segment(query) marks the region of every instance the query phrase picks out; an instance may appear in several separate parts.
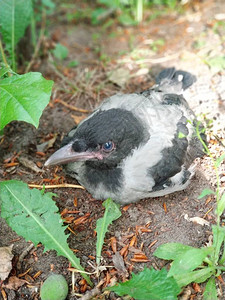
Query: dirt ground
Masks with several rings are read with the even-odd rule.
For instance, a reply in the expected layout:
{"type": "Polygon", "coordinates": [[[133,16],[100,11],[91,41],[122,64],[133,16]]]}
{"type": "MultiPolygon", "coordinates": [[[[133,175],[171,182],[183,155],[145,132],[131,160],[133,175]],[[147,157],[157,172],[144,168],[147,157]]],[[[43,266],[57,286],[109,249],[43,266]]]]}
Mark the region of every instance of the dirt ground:
{"type": "MultiPolygon", "coordinates": [[[[204,119],[214,120],[208,132],[208,140],[213,156],[218,157],[225,151],[225,72],[216,64],[212,64],[213,58],[224,55],[225,51],[225,13],[224,0],[195,1],[183,8],[182,12],[167,12],[153,19],[154,10],[145,11],[145,19],[141,25],[132,27],[121,26],[116,20],[108,27],[103,24],[94,26],[86,20],[68,22],[67,16],[69,9],[58,7],[58,15],[48,19],[49,37],[44,39],[43,58],[35,62],[32,70],[42,72],[45,77],[56,81],[50,103],[42,115],[38,130],[23,122],[12,122],[5,128],[4,136],[0,137],[0,180],[18,179],[28,183],[41,184],[76,183],[72,178],[67,178],[60,167],[42,168],[47,157],[57,149],[64,135],[88,114],[74,111],[63,102],[79,109],[91,110],[105,98],[119,92],[138,92],[151,86],[157,73],[163,68],[172,66],[191,72],[197,76],[198,82],[184,95],[197,115],[204,115],[204,119]],[[68,57],[62,61],[46,55],[57,41],[66,46],[69,51],[68,57]],[[7,168],[6,159],[12,158],[19,153],[17,166],[7,168]],[[20,158],[24,157],[40,168],[41,172],[36,171],[20,158]],[[44,143],[56,137],[54,144],[49,147],[44,143]],[[79,62],[78,66],[70,67],[69,63],[75,60],[79,62]]],[[[122,209],[122,216],[109,227],[102,253],[102,265],[113,266],[102,272],[99,278],[92,276],[95,285],[102,280],[100,290],[109,282],[109,278],[119,280],[125,279],[131,271],[136,272],[146,267],[160,268],[168,264],[154,257],[153,253],[158,246],[167,242],[180,242],[192,246],[201,247],[207,243],[211,234],[211,224],[215,224],[215,200],[213,196],[197,199],[202,190],[207,187],[214,189],[216,182],[215,174],[209,157],[205,157],[196,162],[196,172],[189,187],[184,191],[158,198],[146,199],[122,209]],[[123,256],[124,266],[120,269],[114,255],[112,243],[116,239],[118,252],[129,246],[123,256]],[[208,221],[210,225],[201,225],[189,219],[197,216],[208,221]]],[[[91,299],[72,295],[71,288],[71,273],[68,269],[69,263],[66,258],[56,256],[54,251],[43,252],[43,247],[32,248],[22,260],[19,267],[17,263],[20,256],[30,244],[11,230],[4,220],[0,218],[0,247],[13,245],[13,269],[10,276],[17,276],[29,282],[16,290],[4,288],[8,300],[39,299],[39,286],[48,277],[52,270],[65,276],[70,286],[70,291],[67,299],[91,299]]],[[[67,222],[70,215],[70,236],[68,240],[70,248],[75,250],[86,270],[90,272],[94,272],[96,248],[96,237],[94,232],[96,221],[104,212],[101,201],[95,200],[85,190],[68,188],[57,188],[50,191],[59,195],[54,199],[67,222]],[[80,211],[75,214],[66,214],[64,209],[80,211]],[[84,217],[80,223],[73,220],[84,217]]],[[[186,288],[180,299],[202,299],[204,283],[197,289],[192,284],[186,288]]],[[[89,288],[79,274],[75,274],[75,292],[82,295],[87,294],[89,288]]],[[[219,171],[222,189],[225,189],[225,163],[221,163],[219,171]]],[[[112,293],[104,296],[100,294],[97,299],[121,299],[112,293]]],[[[218,281],[218,289],[223,300],[224,284],[218,281]]]]}

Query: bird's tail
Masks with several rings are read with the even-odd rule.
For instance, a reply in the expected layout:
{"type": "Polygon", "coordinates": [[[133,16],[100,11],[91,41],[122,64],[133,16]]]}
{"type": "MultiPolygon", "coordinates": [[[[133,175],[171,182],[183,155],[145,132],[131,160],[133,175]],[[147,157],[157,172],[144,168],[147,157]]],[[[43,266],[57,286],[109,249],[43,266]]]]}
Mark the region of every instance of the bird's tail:
{"type": "Polygon", "coordinates": [[[174,92],[178,93],[181,92],[189,87],[196,81],[196,77],[190,73],[185,71],[179,70],[174,69],[176,68],[167,68],[160,72],[156,79],[156,84],[160,87],[158,88],[166,92],[174,92]]]}

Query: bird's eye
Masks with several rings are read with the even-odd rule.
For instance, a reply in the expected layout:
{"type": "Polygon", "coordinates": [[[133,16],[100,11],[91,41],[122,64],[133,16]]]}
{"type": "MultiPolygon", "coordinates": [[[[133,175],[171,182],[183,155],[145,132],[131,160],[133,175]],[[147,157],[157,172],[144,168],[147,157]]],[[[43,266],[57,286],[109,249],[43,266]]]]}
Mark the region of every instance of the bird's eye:
{"type": "Polygon", "coordinates": [[[111,141],[107,141],[109,142],[104,143],[102,147],[102,149],[106,152],[111,152],[115,147],[113,142],[111,141]]]}

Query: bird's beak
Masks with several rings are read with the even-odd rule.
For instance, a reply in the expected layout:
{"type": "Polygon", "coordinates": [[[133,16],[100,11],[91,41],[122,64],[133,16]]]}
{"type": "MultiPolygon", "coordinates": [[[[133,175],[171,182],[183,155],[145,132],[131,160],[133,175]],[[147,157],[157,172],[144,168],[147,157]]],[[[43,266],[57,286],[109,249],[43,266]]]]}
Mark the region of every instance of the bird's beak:
{"type": "Polygon", "coordinates": [[[72,162],[81,161],[85,161],[91,159],[96,159],[101,160],[103,159],[103,155],[99,152],[90,151],[80,152],[75,152],[72,147],[72,143],[68,144],[58,150],[52,155],[51,155],[45,163],[45,166],[47,166],[59,164],[66,164],[72,162]]]}

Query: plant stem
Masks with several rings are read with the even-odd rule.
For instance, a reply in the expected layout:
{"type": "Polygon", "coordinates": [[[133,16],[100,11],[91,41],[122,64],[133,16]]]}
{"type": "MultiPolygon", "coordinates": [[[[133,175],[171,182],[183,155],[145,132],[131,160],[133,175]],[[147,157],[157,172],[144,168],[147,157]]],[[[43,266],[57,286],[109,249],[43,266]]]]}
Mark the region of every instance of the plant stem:
{"type": "MultiPolygon", "coordinates": [[[[44,7],[42,7],[42,20],[40,32],[39,38],[37,43],[33,54],[31,60],[26,68],[25,73],[29,72],[29,71],[35,60],[38,54],[39,50],[40,49],[44,34],[45,30],[46,20],[46,11],[44,7]]],[[[32,32],[35,32],[35,29],[32,28],[32,32]]],[[[35,34],[32,34],[32,38],[34,35],[35,34]]]]}
{"type": "MultiPolygon", "coordinates": [[[[3,48],[2,43],[0,38],[0,52],[4,63],[7,69],[8,67],[9,69],[9,66],[7,62],[5,54],[3,48]]],[[[8,76],[12,76],[13,75],[9,72],[7,72],[8,74],[8,76]]]]}
{"type": "MultiPolygon", "coordinates": [[[[216,196],[217,206],[220,199],[220,186],[219,175],[218,168],[216,164],[216,160],[213,157],[209,149],[206,144],[203,140],[199,131],[199,122],[196,127],[196,132],[197,136],[201,143],[202,143],[203,147],[213,163],[214,169],[215,169],[216,179],[216,196]]],[[[217,226],[220,226],[220,217],[216,210],[217,220],[217,226]]]]}
{"type": "Polygon", "coordinates": [[[12,29],[11,44],[12,50],[11,48],[12,54],[11,52],[12,58],[12,67],[13,71],[16,71],[15,54],[15,27],[14,29],[15,23],[15,0],[13,0],[12,11],[12,29]]]}

